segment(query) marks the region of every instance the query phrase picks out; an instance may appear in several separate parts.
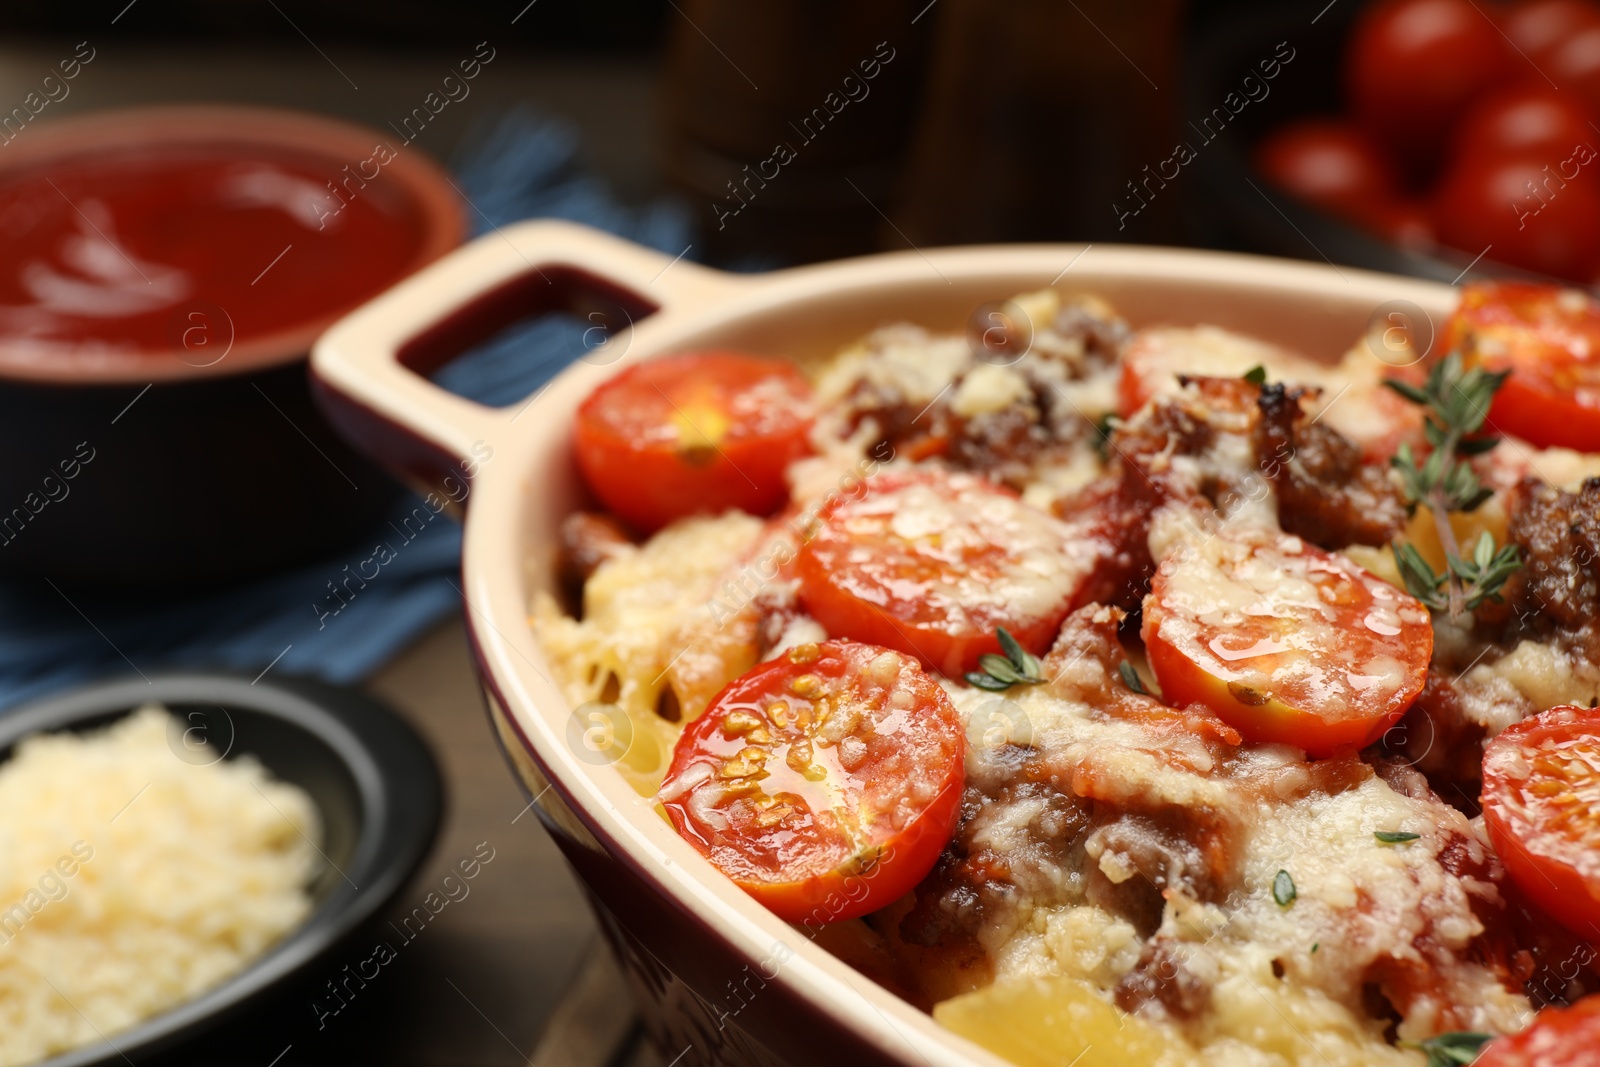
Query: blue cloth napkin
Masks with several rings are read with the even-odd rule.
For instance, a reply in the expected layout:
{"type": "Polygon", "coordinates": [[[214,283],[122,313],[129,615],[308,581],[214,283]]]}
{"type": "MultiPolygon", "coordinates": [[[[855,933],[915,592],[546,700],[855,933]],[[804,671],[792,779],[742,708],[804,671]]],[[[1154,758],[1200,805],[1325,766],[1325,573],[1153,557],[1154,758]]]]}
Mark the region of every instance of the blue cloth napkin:
{"type": "MultiPolygon", "coordinates": [[[[213,594],[168,601],[143,592],[123,600],[69,601],[61,595],[0,586],[0,707],[8,707],[94,677],[178,667],[219,667],[315,675],[336,683],[352,683],[371,673],[443,617],[459,609],[460,530],[447,516],[437,515],[419,533],[398,524],[419,505],[413,497],[398,506],[394,521],[380,524],[366,541],[322,561],[213,594]],[[344,581],[382,543],[394,556],[365,587],[344,581]]],[[[585,223],[676,255],[689,243],[688,214],[667,201],[637,209],[621,205],[580,162],[578,134],[570,124],[520,109],[492,118],[470,132],[454,165],[476,235],[527,217],[554,217],[585,223]]],[[[496,407],[520,401],[584,351],[584,322],[571,316],[552,315],[515,326],[457,359],[433,376],[438,385],[496,407]]]]}

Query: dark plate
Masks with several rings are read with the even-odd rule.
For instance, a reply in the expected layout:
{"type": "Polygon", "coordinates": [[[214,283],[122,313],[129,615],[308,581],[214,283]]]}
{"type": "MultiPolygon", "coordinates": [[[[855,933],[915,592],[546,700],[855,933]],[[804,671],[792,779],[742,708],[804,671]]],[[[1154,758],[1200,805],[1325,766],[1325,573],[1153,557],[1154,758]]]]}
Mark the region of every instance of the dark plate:
{"type": "Polygon", "coordinates": [[[1203,244],[1346,265],[1446,282],[1478,278],[1552,279],[1446,248],[1408,249],[1382,239],[1298,201],[1265,181],[1249,164],[1249,153],[1261,136],[1294,116],[1341,114],[1341,62],[1345,41],[1363,4],[1314,2],[1290,4],[1272,0],[1252,6],[1236,6],[1211,21],[1186,50],[1180,136],[1196,150],[1193,166],[1200,188],[1188,190],[1189,222],[1203,244]],[[1218,134],[1213,126],[1197,128],[1250,73],[1259,76],[1258,62],[1272,57],[1280,41],[1295,49],[1293,58],[1270,83],[1267,96],[1244,106],[1218,134]]]}
{"type": "Polygon", "coordinates": [[[176,733],[170,739],[176,757],[192,763],[212,762],[215,750],[256,757],[275,777],[305,789],[320,810],[325,835],[320,847],[329,863],[311,887],[315,908],[305,923],[230,980],[195,999],[104,1041],[43,1061],[42,1067],[72,1067],[125,1062],[136,1054],[156,1052],[194,1036],[300,972],[368,920],[399,891],[420,864],[434,838],[441,814],[441,784],[436,764],[420,738],[392,712],[359,693],[304,679],[251,680],[237,674],[180,672],[98,683],[0,714],[0,759],[8,759],[17,741],[33,733],[86,730],[112,723],[146,702],[159,702],[187,722],[191,740],[203,737],[215,748],[197,749],[176,733]]]}

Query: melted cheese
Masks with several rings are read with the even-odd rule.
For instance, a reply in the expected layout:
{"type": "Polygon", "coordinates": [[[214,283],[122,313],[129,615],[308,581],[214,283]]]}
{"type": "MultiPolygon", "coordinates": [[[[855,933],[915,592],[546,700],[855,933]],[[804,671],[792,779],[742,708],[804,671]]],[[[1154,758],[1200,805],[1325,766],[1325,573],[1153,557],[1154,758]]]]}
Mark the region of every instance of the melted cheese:
{"type": "Polygon", "coordinates": [[[1588,707],[1600,700],[1600,668],[1550,643],[1523,640],[1511,652],[1491,662],[1478,663],[1457,680],[1461,709],[1469,720],[1483,725],[1491,737],[1526,717],[1559,705],[1572,704],[1588,707]]]}
{"type": "Polygon", "coordinates": [[[1129,345],[1125,357],[1127,363],[1140,369],[1143,387],[1153,396],[1173,395],[1180,390],[1179,376],[1222,377],[1239,377],[1257,365],[1264,367],[1275,380],[1302,379],[1322,369],[1310,361],[1288,350],[1213,326],[1203,325],[1194,327],[1154,327],[1140,331],[1129,345]]]}
{"type": "Polygon", "coordinates": [[[643,796],[655,793],[680,727],[658,714],[669,667],[691,648],[674,640],[685,618],[712,617],[717,605],[734,612],[750,599],[748,590],[719,588],[731,561],[741,559],[755,546],[764,523],[744,513],[731,512],[716,518],[687,518],[661,531],[641,547],[603,563],[585,583],[583,621],[569,618],[549,595],[538,596],[531,620],[570,703],[577,709],[590,703],[625,718],[633,740],[617,767],[643,796]]]}
{"type": "MultiPolygon", "coordinates": [[[[1005,741],[1024,735],[1053,769],[1084,768],[1126,792],[1125,800],[1221,812],[1248,829],[1235,867],[1243,888],[1219,904],[1204,904],[1169,888],[1158,935],[1173,946],[1184,969],[1207,984],[1211,1006],[1189,1025],[1163,1024],[1194,1045],[1201,1063],[1295,1065],[1417,1064],[1420,1059],[1383,1041],[1384,1021],[1367,1018],[1362,1003],[1367,971],[1378,960],[1412,961],[1430,944],[1453,1004],[1466,1006],[1474,1027],[1494,1031],[1517,1030],[1531,1015],[1526,999],[1503,989],[1491,973],[1462,952],[1482,928],[1472,909],[1475,899],[1498,900],[1493,886],[1449,875],[1439,858],[1448,843],[1463,842],[1481,856],[1488,847],[1472,824],[1440,801],[1407,798],[1373,776],[1336,795],[1303,792],[1304,765],[1293,752],[1272,745],[1246,749],[1232,775],[1219,776],[1205,758],[1188,768],[1135,723],[1106,718],[1061,691],[1097,683],[1104,669],[1085,660],[1060,685],[1012,692],[997,711],[995,695],[951,685],[951,696],[969,723],[1005,723],[1004,731],[978,730],[968,758],[969,780],[983,781],[1005,741]],[[1274,901],[1271,888],[1279,870],[1289,871],[1299,894],[1288,908],[1274,901]],[[1414,842],[1390,847],[1373,837],[1378,830],[1404,830],[1422,835],[1414,842]],[[1270,802],[1251,781],[1279,782],[1285,800],[1270,802]]],[[[1086,852],[1035,875],[995,914],[986,913],[979,937],[994,964],[996,986],[1060,975],[1086,979],[1108,993],[1136,965],[1143,942],[1127,922],[1086,901],[1086,865],[1093,862],[1115,882],[1141,876],[1128,860],[1107,850],[1095,860],[1086,852]]],[[[1043,807],[1036,801],[985,814],[974,842],[1030,868],[1041,865],[1037,820],[1043,807]]],[[[1401,1035],[1418,1039],[1437,1031],[1436,1005],[1422,1004],[1404,1022],[1401,1035]]]]}
{"type": "Polygon", "coordinates": [[[996,413],[1031,396],[1031,391],[1025,377],[1008,367],[981,363],[964,376],[951,401],[951,407],[958,414],[967,418],[996,413]]]}
{"type": "Polygon", "coordinates": [[[859,345],[845,350],[822,371],[816,383],[816,396],[820,410],[836,406],[863,383],[900,397],[913,404],[928,404],[948,390],[955,378],[972,363],[971,346],[962,336],[936,336],[919,327],[901,324],[878,329],[859,345]]]}

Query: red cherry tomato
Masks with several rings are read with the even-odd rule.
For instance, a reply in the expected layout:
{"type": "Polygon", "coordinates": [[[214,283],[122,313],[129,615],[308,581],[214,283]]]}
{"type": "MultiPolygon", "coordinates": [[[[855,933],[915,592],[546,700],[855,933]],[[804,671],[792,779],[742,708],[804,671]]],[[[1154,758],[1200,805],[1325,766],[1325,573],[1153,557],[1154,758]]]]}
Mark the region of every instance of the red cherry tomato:
{"type": "Polygon", "coordinates": [[[1001,651],[996,631],[1003,626],[1031,653],[1045,652],[1095,564],[1098,550],[1070,527],[978,477],[921,469],[885,472],[866,481],[862,496],[837,502],[824,513],[816,533],[799,551],[800,596],[808,611],[831,634],[896,648],[953,678],[975,668],[981,654],[1001,651]]]}
{"type": "Polygon", "coordinates": [[[650,532],[680,517],[699,512],[715,513],[734,508],[760,515],[774,511],[788,499],[785,470],[792,461],[809,452],[811,387],[791,364],[735,352],[710,351],[664,357],[635,365],[598,387],[578,409],[575,431],[575,458],[588,484],[610,511],[641,530],[650,532]]]}
{"type": "Polygon", "coordinates": [[[1550,163],[1532,158],[1464,159],[1452,168],[1437,193],[1435,203],[1439,240],[1473,257],[1487,252],[1487,258],[1536,272],[1583,281],[1592,277],[1600,260],[1600,184],[1582,176],[1585,169],[1593,173],[1600,160],[1581,156],[1550,163]]]}
{"type": "Polygon", "coordinates": [[[1543,73],[1559,88],[1573,92],[1583,99],[1593,111],[1600,111],[1600,23],[1578,28],[1547,53],[1541,66],[1543,73]]]}
{"type": "MultiPolygon", "coordinates": [[[[1154,397],[1169,397],[1180,391],[1179,378],[1239,378],[1258,364],[1265,367],[1271,380],[1323,388],[1329,425],[1359,445],[1366,460],[1386,464],[1402,442],[1411,441],[1420,448],[1422,434],[1420,409],[1383,384],[1384,377],[1408,375],[1403,368],[1413,361],[1409,347],[1413,327],[1405,313],[1391,312],[1382,329],[1372,333],[1372,349],[1364,348],[1356,358],[1347,357],[1337,371],[1292,352],[1205,329],[1150,328],[1136,332],[1124,349],[1118,385],[1119,415],[1128,420],[1154,397]],[[1372,359],[1374,352],[1387,352],[1387,359],[1372,359]]],[[[1417,345],[1432,340],[1416,337],[1417,345]]]]}
{"type": "Polygon", "coordinates": [[[1352,213],[1350,218],[1365,229],[1383,239],[1409,249],[1427,250],[1437,243],[1437,236],[1431,210],[1421,203],[1403,199],[1374,202],[1352,213]]]}
{"type": "Polygon", "coordinates": [[[1600,996],[1589,996],[1566,1008],[1549,1006],[1542,1009],[1527,1028],[1516,1034],[1499,1037],[1486,1045],[1472,1063],[1474,1067],[1600,1067],[1600,996]]]}
{"type": "Polygon", "coordinates": [[[1600,136],[1590,124],[1591,113],[1587,105],[1573,94],[1554,89],[1543,83],[1526,82],[1495,90],[1476,101],[1464,115],[1453,136],[1453,158],[1527,156],[1553,165],[1571,156],[1577,146],[1600,141],[1600,136]]]}
{"type": "Polygon", "coordinates": [[[1580,937],[1593,938],[1600,930],[1600,710],[1564,705],[1516,723],[1488,742],[1484,754],[1482,798],[1484,818],[1490,837],[1510,877],[1525,896],[1580,937]]]}
{"type": "Polygon", "coordinates": [[[1459,306],[1444,330],[1440,351],[1461,351],[1468,364],[1512,372],[1493,400],[1488,421],[1494,430],[1521,438],[1540,447],[1564,447],[1586,452],[1600,452],[1600,303],[1584,292],[1557,287],[1515,283],[1466,285],[1459,306]]]}
{"type": "Polygon", "coordinates": [[[1537,68],[1544,66],[1552,50],[1584,28],[1600,24],[1600,7],[1588,0],[1527,0],[1512,5],[1501,18],[1501,28],[1516,50],[1537,68]]]}
{"type": "Polygon", "coordinates": [[[1429,613],[1418,601],[1337,554],[1325,552],[1296,537],[1264,532],[1251,538],[1219,533],[1184,547],[1161,562],[1145,600],[1141,634],[1165,702],[1171,706],[1204,705],[1251,741],[1290,744],[1317,758],[1357,750],[1372,742],[1400,717],[1424,686],[1434,641],[1429,613]]]}
{"type": "Polygon", "coordinates": [[[734,680],[681,735],[659,796],[677,832],[742,888],[786,921],[839,921],[872,912],[908,893],[931,869],[955,830],[963,790],[965,738],[962,722],[942,687],[911,657],[870,645],[834,641],[796,648],[734,680]]]}
{"type": "Polygon", "coordinates": [[[1367,129],[1402,158],[1414,164],[1430,159],[1461,111],[1479,93],[1500,79],[1509,66],[1508,51],[1504,38],[1489,16],[1470,0],[1380,0],[1364,9],[1353,30],[1345,59],[1345,82],[1353,111],[1367,129]]]}
{"type": "Polygon", "coordinates": [[[1260,173],[1278,187],[1307,202],[1333,212],[1346,215],[1373,204],[1395,198],[1397,183],[1391,166],[1368,135],[1353,124],[1342,119],[1301,119],[1277,128],[1255,147],[1255,164],[1260,173]]]}

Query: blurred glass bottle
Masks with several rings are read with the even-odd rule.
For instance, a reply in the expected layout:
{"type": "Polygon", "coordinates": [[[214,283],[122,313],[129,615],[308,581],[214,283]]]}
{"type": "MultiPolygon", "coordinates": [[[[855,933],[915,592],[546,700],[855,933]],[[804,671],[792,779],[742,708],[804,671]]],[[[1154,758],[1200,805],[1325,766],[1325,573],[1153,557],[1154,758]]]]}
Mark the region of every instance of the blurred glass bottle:
{"type": "Polygon", "coordinates": [[[928,0],[759,0],[675,0],[676,12],[670,12],[665,87],[665,166],[669,179],[689,199],[706,240],[706,258],[719,262],[744,260],[809,261],[871,250],[898,177],[921,82],[920,56],[927,20],[912,21],[928,0]]]}
{"type": "Polygon", "coordinates": [[[894,212],[896,223],[918,245],[1002,241],[1066,240],[1171,243],[1180,240],[1178,191],[1184,175],[1168,180],[1154,170],[1174,154],[1179,94],[1179,52],[1185,0],[940,0],[926,88],[894,212]]]}

